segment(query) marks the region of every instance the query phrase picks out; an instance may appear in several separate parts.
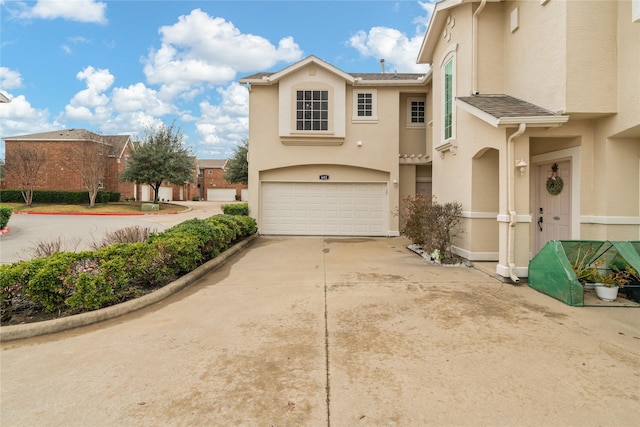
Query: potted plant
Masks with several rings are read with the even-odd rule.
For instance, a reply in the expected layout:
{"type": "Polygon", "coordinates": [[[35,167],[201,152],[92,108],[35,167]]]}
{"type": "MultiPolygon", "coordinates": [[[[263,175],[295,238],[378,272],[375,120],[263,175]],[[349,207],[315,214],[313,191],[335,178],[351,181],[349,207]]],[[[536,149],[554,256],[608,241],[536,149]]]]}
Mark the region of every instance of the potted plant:
{"type": "Polygon", "coordinates": [[[610,266],[610,269],[605,270],[601,269],[599,265],[594,264],[592,269],[591,278],[595,284],[596,295],[602,300],[608,302],[613,301],[617,298],[618,290],[628,284],[636,277],[637,273],[632,267],[627,264],[622,266],[614,265],[610,266]]]}

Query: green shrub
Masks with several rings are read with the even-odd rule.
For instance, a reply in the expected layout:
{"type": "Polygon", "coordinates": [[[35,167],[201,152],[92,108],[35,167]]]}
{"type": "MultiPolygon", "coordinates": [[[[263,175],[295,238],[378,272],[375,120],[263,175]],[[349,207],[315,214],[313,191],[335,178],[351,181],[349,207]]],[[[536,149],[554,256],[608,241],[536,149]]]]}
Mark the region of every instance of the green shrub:
{"type": "Polygon", "coordinates": [[[106,281],[104,276],[99,274],[94,275],[83,271],[82,273],[69,277],[65,284],[72,289],[71,295],[64,301],[67,305],[76,311],[89,311],[113,304],[117,299],[113,289],[106,281]]]}
{"type": "Polygon", "coordinates": [[[182,274],[193,270],[200,265],[203,257],[198,245],[198,240],[195,236],[183,233],[169,233],[157,235],[149,241],[158,251],[163,262],[167,268],[167,273],[173,277],[177,277],[182,274]]]}
{"type": "Polygon", "coordinates": [[[217,231],[207,222],[204,220],[195,218],[183,222],[169,229],[166,233],[184,233],[194,236],[197,240],[199,249],[203,256],[204,261],[211,259],[219,253],[216,239],[217,237],[217,231]]]}
{"type": "Polygon", "coordinates": [[[101,262],[100,270],[120,296],[124,297],[132,292],[129,287],[154,289],[173,280],[156,247],[150,244],[140,242],[128,244],[119,243],[101,249],[96,253],[101,262]]]}
{"type": "Polygon", "coordinates": [[[11,216],[13,211],[12,208],[8,207],[0,207],[0,229],[2,229],[6,227],[11,216]]]}
{"type": "Polygon", "coordinates": [[[225,226],[230,230],[231,234],[231,243],[241,237],[241,233],[242,231],[240,225],[235,216],[224,214],[219,214],[211,217],[206,220],[209,222],[215,224],[219,224],[225,226]]]}
{"type": "Polygon", "coordinates": [[[224,214],[231,215],[239,215],[248,216],[249,214],[248,203],[240,203],[238,204],[234,204],[222,205],[221,208],[224,214]]]}
{"type": "Polygon", "coordinates": [[[4,189],[0,191],[0,202],[9,203],[24,203],[24,199],[20,190],[8,190],[4,189]]]}
{"type": "Polygon", "coordinates": [[[64,302],[71,292],[64,282],[70,271],[71,266],[79,260],[90,256],[90,252],[83,252],[79,253],[71,252],[57,253],[49,257],[40,259],[43,262],[30,278],[27,285],[27,292],[31,300],[43,306],[46,311],[53,312],[64,308],[64,302]]]}
{"type": "MultiPolygon", "coordinates": [[[[80,205],[89,203],[89,196],[88,191],[65,191],[43,190],[37,190],[33,192],[33,203],[56,204],[75,204],[80,205]]],[[[20,190],[0,190],[0,201],[7,203],[23,203],[24,201],[20,190]]],[[[119,192],[99,191],[96,197],[96,202],[101,203],[116,202],[120,201],[121,194],[119,192]]]]}
{"type": "Polygon", "coordinates": [[[233,241],[257,232],[255,219],[249,217],[221,214],[205,219],[194,219],[183,222],[160,233],[152,233],[146,241],[133,243],[115,243],[92,252],[59,252],[46,257],[0,266],[0,303],[2,322],[11,319],[11,313],[25,309],[64,313],[76,313],[100,308],[136,297],[148,291],[165,285],[181,275],[191,271],[229,247],[233,241]]]}
{"type": "Polygon", "coordinates": [[[18,308],[25,301],[29,302],[25,291],[29,278],[34,272],[34,266],[37,266],[37,261],[23,261],[5,265],[0,265],[0,317],[3,321],[11,317],[14,310],[18,308]]]}
{"type": "Polygon", "coordinates": [[[245,237],[257,233],[257,224],[255,219],[251,217],[247,216],[236,216],[235,219],[239,224],[241,229],[242,237],[245,237]]]}

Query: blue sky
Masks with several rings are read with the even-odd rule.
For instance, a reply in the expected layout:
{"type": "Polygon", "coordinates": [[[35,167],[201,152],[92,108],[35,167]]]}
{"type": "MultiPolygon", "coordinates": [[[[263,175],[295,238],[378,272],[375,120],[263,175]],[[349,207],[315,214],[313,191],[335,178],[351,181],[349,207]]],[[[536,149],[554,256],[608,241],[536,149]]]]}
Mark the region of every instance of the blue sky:
{"type": "MultiPolygon", "coordinates": [[[[0,138],[67,128],[82,128],[105,135],[130,134],[136,139],[146,130],[161,123],[175,123],[184,132],[185,142],[199,158],[229,158],[238,144],[248,137],[248,90],[237,80],[257,72],[279,70],[313,54],[347,72],[380,72],[380,59],[384,57],[386,71],[427,72],[427,66],[414,64],[435,1],[286,1],[50,0],[30,1],[0,0],[0,91],[13,102],[0,105],[0,138]]],[[[0,158],[4,158],[4,146],[2,142],[0,158]]]]}

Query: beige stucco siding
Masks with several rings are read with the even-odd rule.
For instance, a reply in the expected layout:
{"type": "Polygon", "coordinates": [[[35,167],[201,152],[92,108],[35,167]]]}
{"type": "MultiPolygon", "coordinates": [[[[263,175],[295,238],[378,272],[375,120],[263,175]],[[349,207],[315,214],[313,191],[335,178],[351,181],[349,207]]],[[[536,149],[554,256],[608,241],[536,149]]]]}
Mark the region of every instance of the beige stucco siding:
{"type": "Polygon", "coordinates": [[[503,10],[503,5],[500,3],[487,3],[484,9],[477,18],[477,78],[476,91],[485,94],[498,94],[505,93],[504,81],[505,79],[504,73],[505,71],[504,40],[505,35],[503,21],[504,17],[503,10]]]}
{"type": "Polygon", "coordinates": [[[505,93],[554,111],[563,110],[566,105],[566,81],[567,77],[566,62],[566,1],[551,1],[544,5],[537,1],[525,1],[502,2],[504,17],[502,22],[504,35],[505,93]],[[518,29],[512,32],[510,28],[511,14],[517,7],[519,23],[518,29]]]}
{"type": "Polygon", "coordinates": [[[567,42],[566,53],[567,91],[566,111],[570,113],[602,113],[613,112],[617,111],[616,94],[617,83],[616,40],[617,1],[589,1],[587,7],[576,2],[565,2],[567,9],[567,42]]]}

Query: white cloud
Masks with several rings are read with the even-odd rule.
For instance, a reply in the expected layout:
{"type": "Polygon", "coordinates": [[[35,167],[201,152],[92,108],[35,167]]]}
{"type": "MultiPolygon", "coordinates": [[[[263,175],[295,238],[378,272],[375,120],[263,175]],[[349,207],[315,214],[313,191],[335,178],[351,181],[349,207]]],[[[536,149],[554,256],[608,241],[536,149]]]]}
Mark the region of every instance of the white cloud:
{"type": "Polygon", "coordinates": [[[56,122],[50,123],[48,109],[40,110],[32,107],[23,95],[14,96],[8,95],[12,102],[8,103],[0,104],[0,129],[2,129],[2,137],[6,137],[47,131],[61,128],[63,126],[56,122]]]}
{"type": "Polygon", "coordinates": [[[112,100],[111,104],[115,112],[122,113],[128,113],[136,111],[145,111],[149,114],[155,116],[163,116],[172,112],[172,106],[159,99],[157,91],[146,87],[143,83],[137,83],[126,88],[114,88],[112,95],[112,100]]]}
{"type": "Polygon", "coordinates": [[[107,105],[110,99],[103,92],[110,88],[115,79],[108,69],[95,69],[90,65],[76,75],[77,80],[84,80],[88,88],[75,94],[69,103],[73,106],[79,107],[82,106],[92,108],[107,105]]]}
{"type": "Polygon", "coordinates": [[[20,73],[14,70],[12,70],[6,67],[0,67],[0,89],[5,90],[18,88],[22,86],[22,77],[20,73]]]}
{"type": "Polygon", "coordinates": [[[395,29],[383,27],[372,27],[368,33],[360,31],[350,38],[350,45],[359,51],[363,56],[384,59],[387,72],[427,72],[428,66],[416,64],[418,54],[423,38],[423,34],[410,37],[395,29]]]}
{"type": "Polygon", "coordinates": [[[196,120],[196,131],[200,138],[197,142],[199,147],[198,155],[213,158],[227,158],[231,156],[235,148],[248,136],[248,109],[249,97],[247,88],[234,82],[228,86],[217,90],[222,99],[219,104],[214,105],[206,101],[200,102],[201,117],[196,120]]]}
{"type": "Polygon", "coordinates": [[[147,129],[159,127],[163,122],[162,120],[143,111],[134,111],[130,112],[122,113],[105,121],[100,127],[100,131],[104,134],[126,134],[131,135],[134,140],[138,140],[143,137],[147,129]]]}
{"type": "Polygon", "coordinates": [[[106,24],[107,20],[105,15],[106,7],[106,3],[100,2],[93,0],[39,0],[33,8],[22,11],[21,16],[27,18],[54,19],[58,18],[63,19],[80,22],[106,24]]]}
{"type": "Polygon", "coordinates": [[[250,34],[244,34],[230,22],[222,18],[212,17],[199,9],[195,9],[188,15],[180,16],[176,24],[161,27],[159,31],[162,37],[162,44],[160,48],[149,53],[144,69],[149,83],[170,85],[174,88],[173,93],[197,83],[205,83],[217,85],[225,84],[236,78],[237,72],[268,69],[279,62],[292,62],[301,58],[303,52],[290,36],[280,40],[277,47],[265,38],[250,34]]]}
{"type": "Polygon", "coordinates": [[[396,29],[385,27],[372,27],[368,32],[360,31],[350,38],[349,45],[357,50],[364,56],[380,59],[384,58],[386,71],[410,72],[423,73],[428,70],[428,66],[421,64],[416,64],[417,56],[423,40],[429,20],[437,0],[430,0],[418,3],[427,14],[415,18],[412,22],[416,25],[414,36],[408,36],[396,29]]]}

